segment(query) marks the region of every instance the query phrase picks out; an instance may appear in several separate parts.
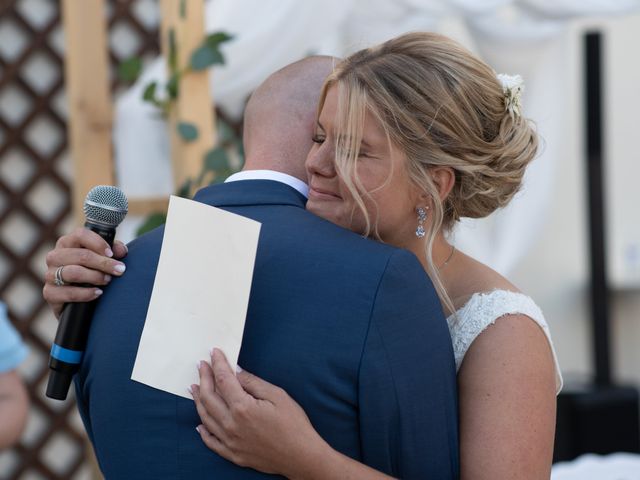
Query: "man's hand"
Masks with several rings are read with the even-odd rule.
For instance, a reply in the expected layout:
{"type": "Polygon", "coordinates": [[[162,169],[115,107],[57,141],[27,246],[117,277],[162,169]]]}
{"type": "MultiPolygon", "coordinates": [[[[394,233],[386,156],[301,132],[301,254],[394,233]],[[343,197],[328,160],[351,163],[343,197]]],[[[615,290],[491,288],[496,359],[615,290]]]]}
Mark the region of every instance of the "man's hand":
{"type": "Polygon", "coordinates": [[[93,300],[101,295],[102,291],[99,286],[107,285],[111,280],[113,276],[121,276],[125,270],[125,264],[117,260],[127,256],[127,247],[121,242],[116,240],[112,250],[106,241],[96,233],[84,228],[78,228],[73,232],[58,239],[55,248],[46,255],[47,270],[45,276],[45,284],[43,290],[43,296],[58,319],[66,302],[87,302],[93,300]],[[65,285],[56,285],[56,271],[59,267],[64,267],[57,273],[65,285]],[[90,283],[96,287],[81,287],[74,284],[90,283]]]}

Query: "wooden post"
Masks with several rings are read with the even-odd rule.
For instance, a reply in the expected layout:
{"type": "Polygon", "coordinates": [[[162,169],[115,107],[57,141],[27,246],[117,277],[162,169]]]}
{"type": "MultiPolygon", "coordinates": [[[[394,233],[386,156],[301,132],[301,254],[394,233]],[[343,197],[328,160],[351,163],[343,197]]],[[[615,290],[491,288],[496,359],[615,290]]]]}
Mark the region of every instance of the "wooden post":
{"type": "MultiPolygon", "coordinates": [[[[178,97],[169,115],[169,124],[172,153],[172,161],[175,187],[180,188],[188,178],[196,179],[201,171],[206,152],[212,148],[215,142],[214,109],[209,84],[209,70],[186,72],[180,79],[178,97]],[[187,122],[196,126],[199,134],[197,139],[186,143],[177,132],[177,125],[181,122],[187,122]]],[[[201,44],[205,37],[204,20],[204,0],[161,0],[161,46],[168,66],[170,50],[169,39],[172,35],[174,39],[177,69],[181,71],[188,66],[191,55],[201,44]]]]}
{"type": "Polygon", "coordinates": [[[72,193],[72,202],[74,217],[79,224],[84,220],[82,207],[85,196],[93,186],[101,184],[114,185],[114,169],[112,155],[111,133],[112,129],[112,108],[109,84],[109,70],[106,17],[104,0],[63,0],[62,7],[65,37],[65,72],[66,92],[69,103],[69,141],[75,174],[72,193]]]}
{"type": "Polygon", "coordinates": [[[129,214],[134,215],[146,215],[154,213],[166,212],[168,209],[169,197],[166,196],[162,197],[138,198],[128,198],[129,214]]]}

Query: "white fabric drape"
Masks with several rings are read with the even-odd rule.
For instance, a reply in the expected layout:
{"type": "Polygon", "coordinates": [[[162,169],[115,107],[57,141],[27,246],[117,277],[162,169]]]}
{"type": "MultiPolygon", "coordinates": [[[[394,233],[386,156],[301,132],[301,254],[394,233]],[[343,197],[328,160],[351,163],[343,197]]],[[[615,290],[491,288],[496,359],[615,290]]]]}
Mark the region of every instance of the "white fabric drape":
{"type": "MultiPolygon", "coordinates": [[[[332,38],[351,8],[349,0],[323,0],[319,2],[302,2],[295,0],[215,0],[206,4],[206,32],[223,30],[233,35],[234,39],[223,46],[227,64],[215,68],[211,76],[211,88],[216,103],[236,119],[241,116],[247,96],[270,74],[279,68],[318,50],[332,38]]],[[[116,166],[120,185],[131,198],[173,193],[170,159],[170,146],[165,123],[157,114],[155,108],[141,101],[145,86],[153,80],[164,86],[167,78],[164,59],[160,57],[149,66],[135,84],[116,103],[114,139],[116,166]]]]}
{"type": "MultiPolygon", "coordinates": [[[[563,63],[566,59],[564,34],[569,19],[585,15],[619,14],[640,9],[640,0],[307,0],[216,0],[207,2],[206,16],[207,31],[225,30],[236,37],[222,48],[227,58],[227,65],[213,69],[211,87],[215,101],[231,116],[239,118],[248,95],[273,71],[312,52],[340,56],[408,31],[421,30],[437,31],[443,19],[456,15],[463,19],[474,43],[471,47],[499,72],[523,75],[526,86],[523,101],[525,114],[536,122],[545,145],[540,157],[532,163],[526,174],[523,189],[509,206],[486,219],[464,220],[454,232],[454,241],[462,249],[506,275],[513,268],[535,241],[548,211],[556,164],[559,159],[568,102],[563,90],[569,88],[563,63]]],[[[149,66],[136,84],[119,99],[116,106],[114,139],[117,170],[121,186],[131,198],[173,193],[166,124],[141,99],[144,87],[153,80],[163,83],[166,78],[164,62],[160,58],[149,66]]]]}
{"type": "Polygon", "coordinates": [[[561,462],[554,465],[551,474],[551,480],[640,480],[640,455],[632,453],[614,453],[606,455],[584,454],[572,461],[566,462],[561,462]]]}

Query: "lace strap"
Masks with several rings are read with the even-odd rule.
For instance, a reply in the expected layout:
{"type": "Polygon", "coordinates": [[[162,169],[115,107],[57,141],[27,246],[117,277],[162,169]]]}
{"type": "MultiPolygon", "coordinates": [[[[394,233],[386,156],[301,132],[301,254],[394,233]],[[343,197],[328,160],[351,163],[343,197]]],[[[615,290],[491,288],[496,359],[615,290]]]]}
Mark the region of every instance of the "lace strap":
{"type": "Polygon", "coordinates": [[[498,319],[506,315],[519,314],[525,315],[538,324],[545,334],[550,346],[554,361],[556,373],[556,391],[560,391],[563,382],[556,354],[550,334],[549,328],[541,310],[530,297],[520,293],[503,290],[495,290],[488,293],[476,293],[471,298],[461,309],[447,319],[452,339],[456,364],[456,368],[459,369],[465,354],[477,336],[498,319]]]}

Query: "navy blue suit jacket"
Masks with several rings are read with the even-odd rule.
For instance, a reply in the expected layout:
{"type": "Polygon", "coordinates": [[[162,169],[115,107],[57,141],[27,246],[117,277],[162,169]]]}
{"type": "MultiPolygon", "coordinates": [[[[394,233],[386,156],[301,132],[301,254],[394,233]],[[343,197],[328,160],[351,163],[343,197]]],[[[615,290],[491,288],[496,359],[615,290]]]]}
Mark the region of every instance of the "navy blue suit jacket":
{"type": "MultiPolygon", "coordinates": [[[[458,477],[458,449],[456,377],[450,337],[436,293],[419,262],[411,253],[360,237],[304,210],[305,198],[285,184],[263,180],[246,180],[204,188],[194,199],[262,222],[262,226],[239,364],[247,370],[285,389],[304,409],[321,436],[337,450],[382,471],[401,478],[440,479],[458,477]]],[[[151,293],[164,232],[161,227],[130,243],[125,276],[113,280],[102,296],[93,319],[87,349],[76,382],[79,409],[94,446],[101,469],[107,479],[240,479],[263,478],[269,476],[233,465],[206,448],[194,428],[200,423],[192,401],[151,388],[130,379],[151,293]]]]}

